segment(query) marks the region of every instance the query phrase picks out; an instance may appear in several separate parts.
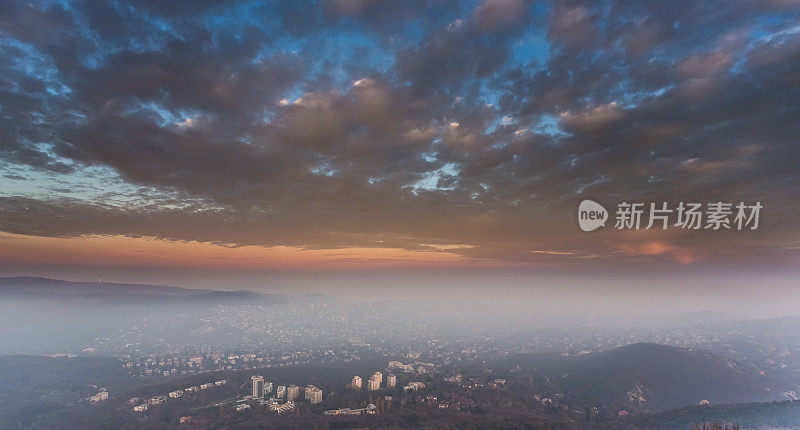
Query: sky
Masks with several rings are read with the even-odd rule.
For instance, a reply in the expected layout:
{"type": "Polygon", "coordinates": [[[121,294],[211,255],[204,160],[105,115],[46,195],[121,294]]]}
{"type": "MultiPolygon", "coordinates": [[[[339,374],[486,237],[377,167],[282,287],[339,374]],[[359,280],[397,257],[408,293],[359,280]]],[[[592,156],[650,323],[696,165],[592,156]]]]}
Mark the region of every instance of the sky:
{"type": "Polygon", "coordinates": [[[389,2],[362,0],[260,2],[90,1],[0,2],[0,276],[45,276],[212,287],[291,285],[317,288],[379,278],[394,286],[411,274],[435,285],[443,274],[475,285],[509,276],[519,279],[602,279],[600,289],[661,274],[675,280],[731,279],[740,289],[769,276],[787,289],[798,288],[800,147],[800,3],[795,1],[537,1],[510,0],[389,2]],[[684,229],[671,222],[666,228],[614,229],[614,210],[621,202],[665,203],[674,210],[681,202],[762,204],[757,229],[684,229]],[[599,202],[612,213],[606,227],[587,233],[578,228],[577,208],[584,198],[599,202]]]}

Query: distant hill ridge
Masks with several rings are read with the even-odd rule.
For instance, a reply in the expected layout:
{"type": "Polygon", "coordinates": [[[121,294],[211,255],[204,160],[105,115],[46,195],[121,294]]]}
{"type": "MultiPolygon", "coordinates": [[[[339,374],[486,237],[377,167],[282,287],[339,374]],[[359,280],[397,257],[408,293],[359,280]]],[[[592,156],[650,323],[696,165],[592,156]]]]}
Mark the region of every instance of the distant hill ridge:
{"type": "Polygon", "coordinates": [[[651,343],[636,343],[608,351],[591,354],[566,360],[562,368],[558,384],[566,394],[609,404],[628,405],[632,408],[656,411],[671,409],[707,400],[714,404],[780,400],[779,395],[784,390],[798,388],[785,386],[764,376],[753,366],[729,362],[710,353],[651,343]]]}
{"type": "Polygon", "coordinates": [[[204,289],[191,289],[172,286],[99,282],[78,282],[36,277],[5,277],[0,279],[0,297],[70,299],[96,303],[109,302],[168,300],[209,301],[230,301],[249,300],[263,302],[287,302],[291,297],[280,294],[267,294],[246,290],[227,291],[204,289]]]}
{"type": "Polygon", "coordinates": [[[777,429],[790,429],[800,427],[800,401],[781,401],[776,402],[711,405],[694,405],[657,413],[644,413],[631,416],[625,421],[631,425],[640,428],[677,429],[691,429],[695,423],[707,422],[734,423],[742,428],[777,429]]]}
{"type": "Polygon", "coordinates": [[[78,282],[38,277],[2,277],[0,281],[0,292],[7,293],[15,292],[24,293],[33,293],[44,292],[56,294],[116,293],[120,294],[152,294],[175,295],[193,295],[207,293],[213,290],[202,290],[160,285],[116,283],[102,282],[78,282]]]}

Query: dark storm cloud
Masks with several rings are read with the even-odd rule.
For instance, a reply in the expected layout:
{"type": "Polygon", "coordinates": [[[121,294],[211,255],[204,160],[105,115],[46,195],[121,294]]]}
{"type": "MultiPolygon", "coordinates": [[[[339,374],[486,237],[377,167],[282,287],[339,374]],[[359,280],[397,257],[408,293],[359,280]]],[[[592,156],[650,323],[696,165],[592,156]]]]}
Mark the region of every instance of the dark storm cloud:
{"type": "Polygon", "coordinates": [[[469,257],[546,263],[644,255],[687,262],[710,257],[736,240],[743,249],[787,248],[798,241],[792,215],[797,211],[800,109],[800,34],[797,7],[746,2],[562,2],[534,4],[519,0],[488,0],[474,3],[424,2],[403,4],[352,0],[333,0],[316,7],[303,1],[221,8],[216,1],[187,7],[178,2],[41,4],[4,4],[0,13],[3,63],[0,67],[0,157],[7,163],[76,176],[92,165],[109,167],[131,185],[144,185],[170,195],[170,201],[132,195],[150,204],[110,205],[72,192],[46,199],[7,195],[0,202],[0,231],[62,237],[86,234],[119,234],[244,245],[291,245],[311,248],[373,246],[427,249],[432,245],[471,245],[454,250],[469,257]],[[571,216],[583,195],[605,201],[763,201],[767,212],[760,234],[737,237],[677,232],[631,235],[611,231],[589,236],[578,233],[571,216]],[[540,32],[549,48],[524,48],[540,32]]]}
{"type": "Polygon", "coordinates": [[[480,90],[481,80],[476,78],[487,78],[503,66],[510,57],[510,44],[523,33],[531,21],[532,16],[530,2],[519,0],[490,0],[482,3],[467,17],[433,27],[417,46],[403,50],[398,53],[398,72],[401,80],[410,82],[413,87],[422,92],[438,92],[451,90],[473,92],[480,90]],[[463,88],[471,84],[471,88],[463,88]]]}

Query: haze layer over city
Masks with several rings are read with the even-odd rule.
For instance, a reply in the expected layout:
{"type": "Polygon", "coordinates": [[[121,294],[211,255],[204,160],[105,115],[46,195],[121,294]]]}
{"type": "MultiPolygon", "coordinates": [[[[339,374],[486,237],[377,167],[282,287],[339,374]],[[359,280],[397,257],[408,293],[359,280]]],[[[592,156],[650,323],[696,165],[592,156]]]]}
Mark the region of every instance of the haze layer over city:
{"type": "Polygon", "coordinates": [[[0,355],[0,418],[14,428],[221,428],[362,428],[673,428],[800,427],[800,200],[800,3],[793,1],[551,1],[497,0],[388,2],[365,0],[281,1],[44,1],[0,3],[0,355]]]}

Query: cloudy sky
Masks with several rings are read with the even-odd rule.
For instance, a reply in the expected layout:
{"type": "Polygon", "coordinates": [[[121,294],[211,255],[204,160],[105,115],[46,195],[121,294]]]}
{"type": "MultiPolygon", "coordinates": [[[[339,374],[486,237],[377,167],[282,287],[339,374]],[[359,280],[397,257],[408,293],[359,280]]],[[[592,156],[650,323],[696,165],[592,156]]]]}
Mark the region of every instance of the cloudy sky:
{"type": "Polygon", "coordinates": [[[795,273],[800,260],[799,189],[800,183],[800,3],[793,1],[664,1],[532,2],[517,0],[383,2],[366,0],[268,2],[154,1],[0,2],[0,274],[87,276],[103,271],[114,280],[134,279],[133,273],[157,273],[180,285],[183,274],[212,270],[235,274],[315,271],[451,271],[484,269],[504,272],[592,273],[605,270],[725,271],[733,267],[753,273],[795,273]],[[757,230],[613,229],[613,220],[604,228],[587,234],[577,227],[577,204],[588,197],[612,209],[620,202],[739,202],[763,204],[757,230]]]}

